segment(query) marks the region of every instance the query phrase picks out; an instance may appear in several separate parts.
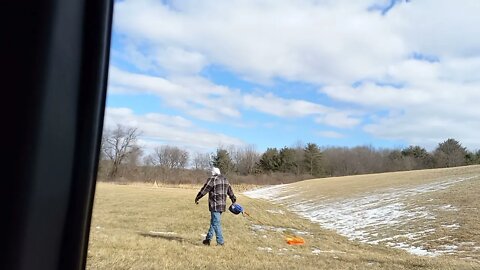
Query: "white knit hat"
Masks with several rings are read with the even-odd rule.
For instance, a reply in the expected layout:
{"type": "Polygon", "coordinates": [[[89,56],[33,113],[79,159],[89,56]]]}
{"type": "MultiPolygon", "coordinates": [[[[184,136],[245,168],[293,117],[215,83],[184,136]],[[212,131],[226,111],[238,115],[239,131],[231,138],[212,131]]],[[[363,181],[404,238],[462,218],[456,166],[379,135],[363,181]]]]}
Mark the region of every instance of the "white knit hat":
{"type": "Polygon", "coordinates": [[[211,171],[212,176],[219,175],[221,174],[220,169],[216,167],[213,167],[211,171]]]}

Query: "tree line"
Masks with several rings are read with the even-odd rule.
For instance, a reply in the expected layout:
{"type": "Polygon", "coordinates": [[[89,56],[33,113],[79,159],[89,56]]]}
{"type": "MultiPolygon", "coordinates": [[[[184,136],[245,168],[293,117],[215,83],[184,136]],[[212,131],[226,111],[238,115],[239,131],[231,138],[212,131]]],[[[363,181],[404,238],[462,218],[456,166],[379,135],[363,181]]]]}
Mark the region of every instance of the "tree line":
{"type": "Polygon", "coordinates": [[[258,152],[253,145],[239,146],[219,146],[214,153],[192,153],[179,147],[166,145],[155,147],[151,153],[145,154],[137,142],[141,132],[135,128],[119,125],[115,128],[104,130],[102,138],[99,171],[99,179],[113,181],[153,181],[173,183],[197,183],[205,180],[206,173],[211,166],[219,167],[221,171],[235,182],[258,184],[270,184],[291,182],[314,177],[325,177],[424,169],[452,167],[476,164],[480,164],[480,150],[473,152],[462,146],[460,142],[452,138],[442,142],[431,152],[420,146],[414,145],[401,149],[385,149],[368,146],[346,147],[322,147],[315,143],[298,143],[294,146],[279,148],[269,148],[262,153],[258,152]]]}

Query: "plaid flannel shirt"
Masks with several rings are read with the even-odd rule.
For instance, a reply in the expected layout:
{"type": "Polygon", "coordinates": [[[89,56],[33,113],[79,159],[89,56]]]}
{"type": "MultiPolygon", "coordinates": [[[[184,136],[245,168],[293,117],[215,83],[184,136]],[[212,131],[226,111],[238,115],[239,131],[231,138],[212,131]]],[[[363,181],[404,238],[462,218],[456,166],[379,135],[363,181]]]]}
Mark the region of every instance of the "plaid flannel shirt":
{"type": "Polygon", "coordinates": [[[195,201],[199,200],[207,193],[209,193],[209,210],[212,212],[224,212],[226,208],[226,196],[228,195],[232,202],[235,204],[236,198],[230,185],[228,181],[224,176],[220,175],[216,175],[207,179],[207,181],[197,195],[195,201]]]}

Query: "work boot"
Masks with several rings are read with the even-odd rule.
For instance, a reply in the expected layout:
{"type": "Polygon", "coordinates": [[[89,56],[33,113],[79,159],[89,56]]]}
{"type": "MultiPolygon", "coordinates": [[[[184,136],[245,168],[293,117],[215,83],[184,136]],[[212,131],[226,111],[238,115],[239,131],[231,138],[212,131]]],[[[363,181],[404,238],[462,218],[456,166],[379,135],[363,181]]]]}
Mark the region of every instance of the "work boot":
{"type": "Polygon", "coordinates": [[[202,243],[205,245],[210,245],[210,239],[205,239],[205,241],[204,239],[202,243]]]}

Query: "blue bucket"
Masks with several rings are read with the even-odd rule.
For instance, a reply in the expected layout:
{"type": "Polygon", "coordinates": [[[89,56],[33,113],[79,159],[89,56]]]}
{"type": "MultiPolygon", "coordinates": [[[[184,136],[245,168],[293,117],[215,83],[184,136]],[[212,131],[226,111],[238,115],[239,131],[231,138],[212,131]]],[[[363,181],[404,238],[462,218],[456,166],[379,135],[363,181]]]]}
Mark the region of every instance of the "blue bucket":
{"type": "Polygon", "coordinates": [[[230,212],[231,212],[236,215],[237,215],[243,212],[243,208],[238,204],[235,203],[233,204],[229,207],[230,212]]]}

